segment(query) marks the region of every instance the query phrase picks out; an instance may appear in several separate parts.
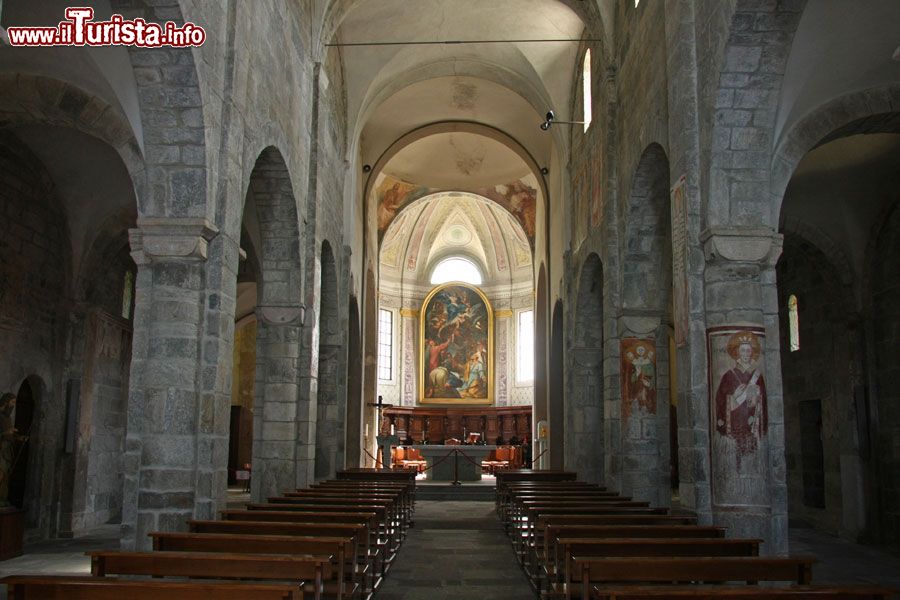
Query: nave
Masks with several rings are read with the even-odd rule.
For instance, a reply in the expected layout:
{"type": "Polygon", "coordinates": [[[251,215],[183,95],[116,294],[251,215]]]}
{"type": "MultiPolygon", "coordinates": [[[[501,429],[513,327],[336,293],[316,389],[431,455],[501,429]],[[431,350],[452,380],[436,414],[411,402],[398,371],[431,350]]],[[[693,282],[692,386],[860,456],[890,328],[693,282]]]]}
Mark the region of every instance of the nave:
{"type": "MultiPolygon", "coordinates": [[[[404,541],[392,558],[388,543],[385,563],[373,560],[373,578],[362,576],[358,589],[353,582],[357,578],[347,573],[349,597],[370,597],[376,600],[440,600],[444,598],[490,598],[494,600],[547,597],[549,589],[538,581],[548,573],[539,574],[535,560],[540,558],[541,535],[560,544],[563,529],[570,545],[576,538],[592,536],[577,543],[595,544],[598,526],[586,523],[591,519],[684,518],[686,523],[695,517],[676,508],[670,511],[638,506],[613,492],[589,492],[593,485],[577,482],[578,491],[564,491],[549,483],[539,492],[540,483],[508,491],[497,485],[497,504],[476,493],[484,484],[467,484],[468,490],[446,486],[417,486],[424,499],[398,502],[393,515],[407,515],[406,526],[399,519],[397,534],[404,541]],[[527,504],[532,511],[537,544],[520,543],[523,509],[527,504]],[[532,498],[548,493],[555,497],[550,508],[534,508],[532,498]],[[390,571],[371,596],[368,581],[375,583],[379,572],[390,571]],[[583,525],[552,524],[548,519],[555,512],[561,520],[577,521],[583,525]],[[529,573],[537,584],[538,594],[528,580],[529,573]],[[481,501],[453,499],[478,497],[481,501]]],[[[792,555],[814,558],[811,579],[818,587],[857,586],[900,590],[900,557],[831,537],[809,528],[794,528],[791,532],[792,555]]],[[[114,528],[102,526],[85,535],[65,542],[38,542],[27,547],[25,555],[2,563],[0,576],[68,576],[82,579],[92,571],[91,555],[116,554],[120,536],[114,528]]],[[[247,503],[248,496],[232,491],[228,509],[221,516],[232,520],[231,526],[240,526],[237,518],[259,519],[241,523],[249,529],[262,526],[282,529],[329,526],[299,523],[315,519],[313,514],[329,515],[332,526],[343,519],[334,513],[351,509],[299,503],[327,495],[333,503],[377,502],[371,499],[361,500],[337,499],[333,491],[326,492],[309,490],[302,496],[271,498],[269,504],[247,503]]],[[[319,488],[346,487],[347,483],[327,482],[319,488]]],[[[623,525],[616,530],[632,528],[638,537],[641,525],[623,525]]],[[[883,596],[824,596],[830,598],[879,598],[883,596]]],[[[0,586],[0,600],[8,598],[5,586],[0,586]]],[[[204,531],[194,520],[190,531],[204,531]]],[[[235,551],[252,552],[248,543],[235,551]]],[[[380,545],[376,541],[374,553],[378,555],[380,545]]],[[[379,525],[379,536],[387,531],[379,525]]],[[[298,529],[289,535],[303,535],[298,529]]],[[[636,555],[627,560],[642,560],[636,555]]],[[[316,597],[311,594],[292,597],[316,597]]],[[[335,597],[334,592],[321,597],[335,597]]],[[[393,512],[387,507],[384,516],[393,512]]]]}

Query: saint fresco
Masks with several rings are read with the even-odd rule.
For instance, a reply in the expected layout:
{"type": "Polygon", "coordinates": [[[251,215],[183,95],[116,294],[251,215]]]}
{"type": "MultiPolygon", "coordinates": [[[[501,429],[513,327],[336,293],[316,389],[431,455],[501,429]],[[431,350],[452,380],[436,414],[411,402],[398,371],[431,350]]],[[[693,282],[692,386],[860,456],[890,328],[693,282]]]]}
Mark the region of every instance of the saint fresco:
{"type": "Polygon", "coordinates": [[[420,314],[421,348],[421,368],[420,403],[473,404],[491,404],[493,399],[493,316],[489,302],[477,288],[464,284],[452,283],[436,288],[426,297],[420,314]]]}
{"type": "Polygon", "coordinates": [[[766,383],[763,372],[764,362],[763,346],[765,333],[763,328],[751,326],[720,326],[708,330],[710,387],[711,449],[713,480],[713,500],[715,505],[746,505],[765,504],[765,497],[753,497],[765,491],[765,485],[756,485],[766,479],[768,417],[766,383]]]}

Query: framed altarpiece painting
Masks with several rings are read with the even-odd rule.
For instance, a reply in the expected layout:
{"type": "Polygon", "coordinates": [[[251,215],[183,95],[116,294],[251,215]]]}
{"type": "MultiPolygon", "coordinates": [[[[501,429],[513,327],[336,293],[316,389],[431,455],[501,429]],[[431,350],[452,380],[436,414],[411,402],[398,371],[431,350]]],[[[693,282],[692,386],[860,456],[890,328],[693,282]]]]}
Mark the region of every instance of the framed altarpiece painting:
{"type": "Polygon", "coordinates": [[[425,297],[420,314],[420,367],[419,404],[494,404],[494,332],[493,313],[489,300],[478,288],[467,284],[453,282],[436,287],[425,297]]]}

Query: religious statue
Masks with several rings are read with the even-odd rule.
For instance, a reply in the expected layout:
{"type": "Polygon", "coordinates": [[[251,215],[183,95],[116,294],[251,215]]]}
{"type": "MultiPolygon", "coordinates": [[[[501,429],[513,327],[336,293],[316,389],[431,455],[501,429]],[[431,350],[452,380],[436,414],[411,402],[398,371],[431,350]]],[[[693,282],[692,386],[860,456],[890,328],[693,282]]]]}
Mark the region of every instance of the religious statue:
{"type": "Polygon", "coordinates": [[[727,345],[727,352],[735,362],[734,366],[723,374],[715,394],[716,420],[716,429],[720,434],[734,439],[738,450],[738,462],[741,456],[757,450],[760,438],[766,433],[767,427],[766,389],[764,377],[756,365],[761,353],[761,345],[755,334],[749,331],[740,331],[731,336],[727,345]]]}
{"type": "Polygon", "coordinates": [[[0,399],[0,507],[9,506],[9,484],[11,475],[22,444],[29,438],[19,433],[16,429],[13,415],[16,404],[16,396],[11,393],[5,393],[0,399]]]}

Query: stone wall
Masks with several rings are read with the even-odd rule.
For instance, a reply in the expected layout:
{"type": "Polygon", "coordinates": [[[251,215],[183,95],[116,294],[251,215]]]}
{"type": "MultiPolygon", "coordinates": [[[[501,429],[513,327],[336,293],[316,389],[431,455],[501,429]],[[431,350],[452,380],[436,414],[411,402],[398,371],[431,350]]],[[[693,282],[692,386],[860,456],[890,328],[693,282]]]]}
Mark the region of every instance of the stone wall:
{"type": "Polygon", "coordinates": [[[787,240],[784,253],[778,267],[780,327],[785,410],[786,459],[790,518],[836,534],[843,530],[842,453],[847,444],[841,438],[855,439],[856,421],[849,373],[850,363],[846,306],[841,300],[838,277],[824,254],[804,240],[794,237],[787,240]],[[791,351],[788,301],[792,294],[797,298],[799,322],[799,350],[791,351]],[[809,423],[818,404],[821,412],[818,423],[809,423]]]}
{"type": "Polygon", "coordinates": [[[42,164],[12,133],[0,132],[0,202],[3,218],[0,222],[0,334],[0,347],[7,349],[0,367],[0,384],[3,392],[16,393],[26,377],[31,381],[35,397],[35,419],[30,433],[25,498],[29,510],[25,524],[31,535],[46,536],[50,530],[54,507],[50,503],[36,501],[52,493],[59,455],[57,442],[61,435],[64,411],[60,367],[63,351],[65,321],[63,312],[69,292],[68,279],[70,270],[68,234],[63,210],[48,174],[42,164]]]}
{"type": "Polygon", "coordinates": [[[897,409],[900,404],[900,362],[897,357],[897,350],[900,345],[900,304],[897,300],[900,289],[900,203],[894,200],[877,238],[871,282],[873,303],[875,372],[877,413],[878,417],[875,445],[877,469],[877,485],[881,510],[878,516],[882,539],[887,542],[896,542],[900,537],[900,455],[897,450],[900,437],[900,413],[897,409]]]}

